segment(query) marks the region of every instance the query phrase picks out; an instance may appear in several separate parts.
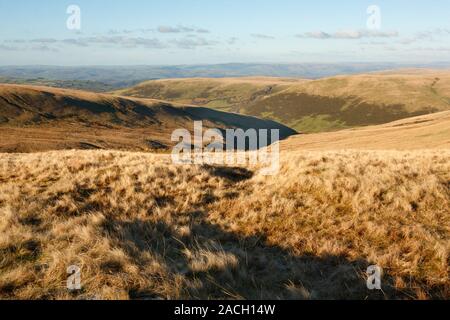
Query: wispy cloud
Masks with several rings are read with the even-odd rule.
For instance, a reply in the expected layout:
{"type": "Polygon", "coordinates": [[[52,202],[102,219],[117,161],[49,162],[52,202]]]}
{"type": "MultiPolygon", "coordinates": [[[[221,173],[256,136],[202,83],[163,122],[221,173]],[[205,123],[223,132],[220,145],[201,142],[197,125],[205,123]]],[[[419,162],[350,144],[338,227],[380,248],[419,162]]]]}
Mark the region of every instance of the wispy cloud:
{"type": "Polygon", "coordinates": [[[423,39],[432,40],[435,38],[433,37],[449,36],[450,34],[450,29],[438,28],[436,29],[419,32],[417,33],[415,37],[418,39],[423,39]]]}
{"type": "Polygon", "coordinates": [[[132,48],[160,49],[174,47],[182,49],[194,49],[200,47],[212,47],[220,42],[207,39],[196,34],[186,34],[183,38],[164,41],[154,37],[153,38],[145,37],[121,35],[109,35],[100,35],[88,37],[68,38],[64,39],[48,38],[39,38],[26,40],[22,39],[15,39],[6,41],[0,46],[0,50],[28,50],[51,51],[55,52],[68,47],[89,47],[93,46],[114,47],[123,48],[127,49],[132,48]]]}
{"type": "Polygon", "coordinates": [[[88,47],[90,42],[86,41],[86,38],[70,38],[68,39],[64,39],[57,42],[59,43],[69,45],[77,46],[82,47],[88,47]]]}
{"type": "Polygon", "coordinates": [[[171,43],[175,44],[178,48],[185,49],[194,49],[198,47],[207,47],[216,45],[219,42],[205,39],[205,38],[196,37],[194,38],[190,37],[188,38],[172,40],[171,43]]]}
{"type": "Polygon", "coordinates": [[[387,42],[383,41],[365,41],[367,42],[363,42],[359,43],[362,45],[379,46],[383,45],[387,45],[387,42]]]}
{"type": "Polygon", "coordinates": [[[51,47],[47,45],[40,44],[38,45],[32,46],[30,49],[34,51],[51,52],[59,52],[59,50],[55,48],[51,47]]]}
{"type": "Polygon", "coordinates": [[[176,27],[164,26],[160,26],[157,28],[158,32],[163,33],[179,33],[183,32],[181,28],[176,27]]]}
{"type": "Polygon", "coordinates": [[[232,45],[236,44],[239,40],[237,37],[232,37],[227,40],[227,44],[232,45]]]}
{"type": "Polygon", "coordinates": [[[143,47],[146,48],[153,48],[157,49],[166,47],[166,45],[156,38],[133,37],[125,36],[111,36],[99,36],[85,37],[61,39],[49,38],[40,38],[28,40],[23,40],[19,39],[13,40],[9,40],[10,43],[21,44],[30,44],[35,46],[29,47],[30,49],[36,50],[40,48],[40,50],[51,51],[58,49],[50,46],[51,45],[65,45],[83,47],[88,47],[94,45],[108,45],[129,48],[143,47]]]}
{"type": "Polygon", "coordinates": [[[268,40],[275,39],[275,37],[269,35],[263,34],[251,34],[252,37],[260,39],[264,39],[268,40]]]}
{"type": "Polygon", "coordinates": [[[191,33],[206,34],[211,32],[208,29],[195,27],[177,26],[176,27],[172,26],[160,26],[156,28],[151,28],[129,29],[124,29],[120,30],[116,29],[111,29],[106,33],[109,35],[127,35],[141,33],[151,33],[156,32],[165,34],[176,33],[191,33]]]}
{"type": "Polygon", "coordinates": [[[57,39],[49,38],[37,38],[39,39],[34,39],[30,40],[31,43],[48,44],[57,43],[58,41],[57,39]]]}
{"type": "Polygon", "coordinates": [[[202,28],[200,28],[195,31],[198,33],[210,33],[210,31],[206,29],[202,28]]]}
{"type": "Polygon", "coordinates": [[[440,46],[442,47],[418,47],[414,48],[414,50],[419,51],[439,52],[450,52],[450,47],[444,47],[440,46]]]}
{"type": "Polygon", "coordinates": [[[139,29],[125,29],[119,30],[115,29],[111,29],[106,33],[109,35],[128,35],[138,33],[146,33],[155,32],[155,29],[149,28],[141,28],[139,29]]]}
{"type": "Polygon", "coordinates": [[[141,47],[148,48],[164,48],[165,46],[159,39],[155,38],[134,37],[122,36],[94,36],[96,37],[91,37],[75,39],[79,44],[94,45],[112,45],[119,46],[127,48],[141,47]]]}
{"type": "Polygon", "coordinates": [[[20,47],[15,46],[11,46],[2,44],[0,44],[0,50],[7,51],[16,51],[20,50],[20,47]]]}
{"type": "Polygon", "coordinates": [[[202,28],[191,27],[179,26],[175,27],[171,26],[159,26],[157,29],[158,32],[161,33],[209,33],[210,31],[206,29],[202,28]]]}
{"type": "Polygon", "coordinates": [[[396,31],[391,31],[383,32],[385,31],[362,30],[349,30],[345,31],[340,31],[332,33],[321,31],[306,32],[301,34],[295,36],[299,38],[318,39],[351,39],[374,38],[394,38],[399,36],[399,33],[396,31]]]}
{"type": "Polygon", "coordinates": [[[3,42],[8,43],[20,44],[27,43],[27,40],[21,39],[8,39],[3,42]]]}
{"type": "Polygon", "coordinates": [[[450,29],[440,28],[436,28],[438,29],[429,30],[418,32],[414,35],[411,37],[405,38],[399,41],[400,45],[401,44],[407,45],[422,41],[436,41],[437,39],[438,38],[450,36],[450,29]]]}

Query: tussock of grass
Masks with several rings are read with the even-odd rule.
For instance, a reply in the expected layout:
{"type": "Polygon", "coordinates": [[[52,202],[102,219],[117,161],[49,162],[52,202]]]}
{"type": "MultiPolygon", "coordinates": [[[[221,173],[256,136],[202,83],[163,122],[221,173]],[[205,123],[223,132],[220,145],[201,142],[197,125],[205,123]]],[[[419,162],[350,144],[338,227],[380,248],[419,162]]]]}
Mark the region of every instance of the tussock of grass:
{"type": "Polygon", "coordinates": [[[0,298],[113,299],[281,298],[294,299],[338,298],[449,298],[450,198],[450,150],[401,152],[391,151],[360,152],[356,151],[283,153],[280,174],[275,177],[261,176],[258,167],[236,168],[216,168],[209,166],[174,166],[166,155],[101,151],[67,151],[36,154],[1,154],[0,162],[0,298]],[[383,293],[367,291],[364,272],[371,263],[384,268],[383,293]],[[82,270],[83,291],[72,293],[66,289],[67,268],[77,264],[82,270]]]}

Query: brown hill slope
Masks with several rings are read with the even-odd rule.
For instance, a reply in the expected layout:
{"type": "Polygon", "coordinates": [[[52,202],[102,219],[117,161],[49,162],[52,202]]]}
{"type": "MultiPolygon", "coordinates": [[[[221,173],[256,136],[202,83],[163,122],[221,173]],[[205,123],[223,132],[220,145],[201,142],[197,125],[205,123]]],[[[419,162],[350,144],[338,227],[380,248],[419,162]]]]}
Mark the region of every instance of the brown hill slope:
{"type": "Polygon", "coordinates": [[[207,79],[186,79],[150,81],[120,92],[121,94],[138,97],[156,98],[227,110],[270,119],[280,122],[302,132],[314,132],[331,131],[346,128],[386,123],[405,118],[442,111],[450,110],[450,72],[431,70],[405,70],[350,76],[339,76],[311,81],[307,80],[267,78],[207,79]]]}
{"type": "Polygon", "coordinates": [[[116,96],[79,91],[42,87],[11,85],[0,85],[0,152],[23,152],[62,149],[89,149],[93,148],[131,150],[151,150],[168,148],[171,144],[171,134],[175,129],[184,128],[192,131],[194,120],[203,120],[205,128],[280,129],[281,139],[296,133],[292,130],[272,121],[201,108],[177,105],[155,100],[127,98],[116,96]]]}

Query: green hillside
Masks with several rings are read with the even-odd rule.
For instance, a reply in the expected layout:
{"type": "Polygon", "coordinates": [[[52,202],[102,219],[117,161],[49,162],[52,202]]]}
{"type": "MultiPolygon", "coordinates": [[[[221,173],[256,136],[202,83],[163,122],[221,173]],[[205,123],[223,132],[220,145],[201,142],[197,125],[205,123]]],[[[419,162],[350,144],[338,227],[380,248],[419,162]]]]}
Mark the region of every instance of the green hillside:
{"type": "Polygon", "coordinates": [[[405,118],[442,111],[450,110],[450,72],[426,70],[405,72],[400,71],[349,76],[340,76],[316,80],[309,80],[274,78],[180,79],[147,81],[136,86],[115,92],[116,94],[142,98],[151,98],[201,106],[266,118],[280,122],[302,132],[321,132],[361,126],[381,124],[405,118]]]}

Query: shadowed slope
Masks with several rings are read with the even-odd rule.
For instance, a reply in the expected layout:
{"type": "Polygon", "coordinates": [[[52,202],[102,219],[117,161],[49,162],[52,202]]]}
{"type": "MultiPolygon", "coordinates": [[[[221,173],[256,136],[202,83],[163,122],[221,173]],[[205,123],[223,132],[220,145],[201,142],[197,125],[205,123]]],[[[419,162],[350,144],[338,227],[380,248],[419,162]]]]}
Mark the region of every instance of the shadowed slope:
{"type": "Polygon", "coordinates": [[[148,99],[133,99],[110,95],[71,90],[15,85],[0,85],[0,149],[4,152],[24,152],[63,149],[84,149],[89,148],[132,150],[153,150],[167,149],[172,145],[171,134],[175,129],[184,128],[192,132],[194,121],[203,121],[204,128],[215,128],[222,129],[231,128],[279,129],[281,140],[297,132],[275,122],[256,118],[206,109],[199,109],[148,99]]]}

